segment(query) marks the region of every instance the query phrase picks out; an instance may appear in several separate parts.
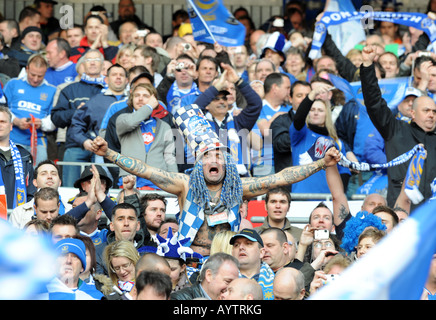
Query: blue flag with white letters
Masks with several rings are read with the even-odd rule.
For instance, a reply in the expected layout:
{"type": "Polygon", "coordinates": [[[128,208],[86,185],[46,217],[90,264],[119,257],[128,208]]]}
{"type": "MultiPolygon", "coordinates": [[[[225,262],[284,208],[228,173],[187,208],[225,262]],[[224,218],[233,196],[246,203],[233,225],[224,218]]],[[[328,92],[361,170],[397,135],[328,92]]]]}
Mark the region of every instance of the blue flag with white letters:
{"type": "Polygon", "coordinates": [[[189,14],[194,38],[197,41],[212,43],[216,42],[222,46],[231,47],[244,45],[245,39],[245,28],[226,8],[221,0],[187,0],[187,10],[189,14]]]}
{"type": "Polygon", "coordinates": [[[431,263],[436,250],[436,213],[436,201],[432,200],[419,207],[403,222],[395,227],[388,235],[383,238],[367,253],[342,273],[333,283],[325,285],[309,299],[354,300],[420,300],[429,272],[431,263]]]}

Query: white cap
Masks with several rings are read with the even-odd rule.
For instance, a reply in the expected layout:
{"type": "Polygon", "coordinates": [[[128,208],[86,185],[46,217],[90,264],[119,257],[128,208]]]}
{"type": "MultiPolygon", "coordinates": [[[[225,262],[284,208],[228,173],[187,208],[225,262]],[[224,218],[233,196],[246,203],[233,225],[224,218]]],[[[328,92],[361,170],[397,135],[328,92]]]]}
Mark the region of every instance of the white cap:
{"type": "Polygon", "coordinates": [[[405,91],[405,93],[403,99],[407,97],[407,96],[411,96],[420,97],[422,94],[420,90],[416,88],[412,87],[407,87],[405,91]]]}

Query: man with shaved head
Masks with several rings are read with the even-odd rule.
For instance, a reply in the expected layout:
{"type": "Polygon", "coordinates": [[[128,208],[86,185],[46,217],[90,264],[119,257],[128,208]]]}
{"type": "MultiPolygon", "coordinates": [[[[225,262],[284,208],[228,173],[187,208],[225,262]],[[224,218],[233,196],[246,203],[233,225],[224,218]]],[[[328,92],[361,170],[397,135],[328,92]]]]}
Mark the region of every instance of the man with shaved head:
{"type": "Polygon", "coordinates": [[[302,272],[294,268],[284,268],[279,271],[276,274],[273,287],[274,300],[303,300],[306,292],[304,284],[304,276],[302,272]]]}
{"type": "MultiPolygon", "coordinates": [[[[374,125],[385,141],[385,149],[387,162],[409,151],[418,144],[423,144],[427,152],[427,156],[422,165],[423,170],[420,179],[419,190],[427,201],[432,197],[431,184],[435,177],[436,167],[436,135],[435,131],[436,125],[436,104],[429,96],[422,96],[415,99],[412,108],[412,119],[410,124],[404,121],[396,119],[394,115],[389,108],[386,101],[382,97],[375,73],[374,60],[376,56],[376,50],[374,46],[366,46],[362,53],[363,61],[360,71],[364,101],[369,116],[374,125]]],[[[408,170],[409,162],[404,163],[387,169],[388,175],[388,182],[387,203],[389,207],[393,207],[401,191],[402,184],[408,170]]]]}

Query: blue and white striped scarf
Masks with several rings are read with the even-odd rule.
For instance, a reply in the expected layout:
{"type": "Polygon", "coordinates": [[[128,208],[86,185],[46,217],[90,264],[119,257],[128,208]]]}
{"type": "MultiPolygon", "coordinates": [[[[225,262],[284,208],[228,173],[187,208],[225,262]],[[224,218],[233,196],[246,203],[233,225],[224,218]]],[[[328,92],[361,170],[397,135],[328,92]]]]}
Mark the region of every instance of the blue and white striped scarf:
{"type": "MultiPolygon", "coordinates": [[[[27,202],[26,179],[24,172],[23,165],[20,152],[15,144],[12,140],[9,140],[11,153],[11,157],[13,161],[14,168],[15,174],[15,181],[14,196],[13,209],[27,202]]],[[[0,190],[2,186],[4,189],[4,183],[2,175],[0,170],[0,190]]],[[[5,191],[9,192],[8,190],[5,191]]]]}
{"type": "MultiPolygon", "coordinates": [[[[425,198],[418,189],[423,169],[424,162],[426,158],[426,151],[422,145],[419,144],[407,152],[386,163],[376,164],[371,164],[363,162],[353,162],[349,160],[342,154],[338,165],[359,171],[374,171],[384,169],[402,164],[410,160],[411,159],[406,176],[405,183],[405,192],[409,199],[415,204],[417,204],[425,198]]],[[[313,161],[323,158],[328,149],[334,146],[333,140],[329,138],[321,137],[316,140],[316,141],[312,147],[307,151],[307,155],[311,157],[313,161]]]]}
{"type": "MultiPolygon", "coordinates": [[[[371,164],[363,162],[354,162],[347,159],[345,155],[341,154],[341,160],[339,161],[339,165],[355,170],[360,171],[374,171],[384,169],[402,164],[409,160],[416,154],[421,156],[425,151],[422,145],[417,145],[407,152],[386,163],[376,164],[371,164]]],[[[327,150],[334,146],[334,141],[330,138],[323,137],[319,137],[308,151],[306,152],[312,159],[314,161],[318,160],[324,157],[327,150]]]]}
{"type": "Polygon", "coordinates": [[[194,93],[199,93],[197,84],[193,81],[190,91],[187,93],[183,93],[179,88],[176,81],[174,81],[173,86],[172,84],[167,94],[166,98],[168,106],[168,109],[173,115],[177,109],[181,107],[181,101],[183,96],[188,95],[194,93]]]}

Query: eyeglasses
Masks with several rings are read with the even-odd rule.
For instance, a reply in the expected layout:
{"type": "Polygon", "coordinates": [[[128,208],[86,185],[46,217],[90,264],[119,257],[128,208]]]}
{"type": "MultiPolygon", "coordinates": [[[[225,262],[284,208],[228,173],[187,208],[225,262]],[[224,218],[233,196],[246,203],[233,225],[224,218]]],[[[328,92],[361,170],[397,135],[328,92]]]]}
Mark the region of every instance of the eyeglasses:
{"type": "Polygon", "coordinates": [[[334,245],[330,242],[329,241],[325,242],[318,242],[314,243],[314,247],[318,249],[322,249],[323,247],[328,248],[334,247],[332,246],[334,245]]]}
{"type": "Polygon", "coordinates": [[[124,270],[125,270],[131,267],[132,263],[131,261],[123,265],[115,267],[112,267],[113,271],[116,272],[120,272],[122,268],[124,270]]]}
{"type": "Polygon", "coordinates": [[[88,58],[83,61],[85,62],[93,62],[93,61],[97,62],[101,62],[103,60],[99,58],[88,58]]]}

